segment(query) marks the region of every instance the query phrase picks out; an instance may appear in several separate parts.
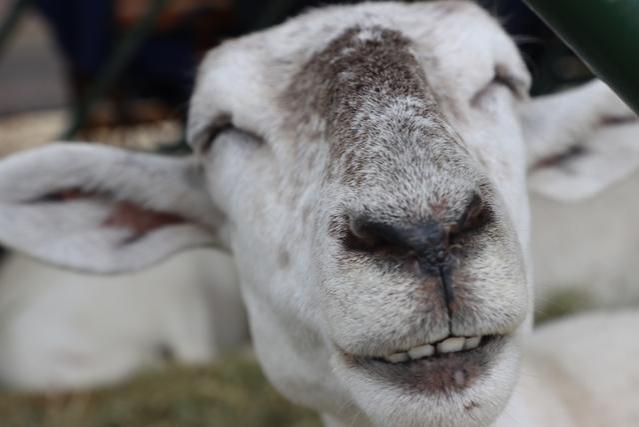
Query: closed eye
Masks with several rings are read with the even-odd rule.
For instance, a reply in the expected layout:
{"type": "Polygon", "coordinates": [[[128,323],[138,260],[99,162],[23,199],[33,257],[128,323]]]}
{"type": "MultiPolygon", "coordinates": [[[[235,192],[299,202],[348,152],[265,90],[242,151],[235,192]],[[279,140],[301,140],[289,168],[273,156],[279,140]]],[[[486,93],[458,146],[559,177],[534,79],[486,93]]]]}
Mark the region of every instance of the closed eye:
{"type": "Polygon", "coordinates": [[[224,131],[233,127],[231,123],[230,117],[223,115],[213,120],[192,139],[189,143],[193,149],[198,154],[206,154],[210,149],[217,136],[224,131]]]}
{"type": "Polygon", "coordinates": [[[481,105],[481,101],[495,90],[499,88],[507,88],[512,94],[518,98],[522,98],[525,97],[526,89],[525,83],[511,74],[503,67],[497,66],[491,80],[485,85],[471,98],[470,103],[473,107],[478,107],[481,105]]]}

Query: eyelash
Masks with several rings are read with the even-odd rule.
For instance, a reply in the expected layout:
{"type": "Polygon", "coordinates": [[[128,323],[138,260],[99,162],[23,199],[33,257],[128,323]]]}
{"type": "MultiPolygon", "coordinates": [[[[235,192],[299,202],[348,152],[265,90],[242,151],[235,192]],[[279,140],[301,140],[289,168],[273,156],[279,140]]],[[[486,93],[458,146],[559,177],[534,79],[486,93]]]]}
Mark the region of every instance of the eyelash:
{"type": "Polygon", "coordinates": [[[199,151],[200,153],[205,154],[209,152],[211,147],[218,135],[225,131],[233,127],[229,121],[228,123],[224,123],[220,125],[215,126],[211,126],[211,127],[206,134],[203,141],[200,146],[199,151]]]}
{"type": "Polygon", "coordinates": [[[519,86],[513,77],[505,75],[496,74],[490,84],[490,85],[497,84],[502,85],[506,87],[516,96],[519,92],[519,86]]]}
{"type": "Polygon", "coordinates": [[[513,95],[517,95],[519,93],[517,85],[513,78],[499,74],[495,74],[492,80],[479,91],[471,98],[470,104],[475,107],[478,107],[483,97],[489,93],[491,89],[497,86],[506,87],[513,95]]]}

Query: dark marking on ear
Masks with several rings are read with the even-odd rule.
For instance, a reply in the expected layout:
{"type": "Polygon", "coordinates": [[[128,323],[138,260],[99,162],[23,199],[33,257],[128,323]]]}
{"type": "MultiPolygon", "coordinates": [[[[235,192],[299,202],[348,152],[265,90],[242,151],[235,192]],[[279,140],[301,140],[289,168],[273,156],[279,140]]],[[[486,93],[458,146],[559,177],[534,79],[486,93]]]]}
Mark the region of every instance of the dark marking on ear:
{"type": "Polygon", "coordinates": [[[617,117],[613,117],[611,116],[605,117],[601,120],[600,125],[604,126],[611,125],[618,125],[627,124],[639,121],[639,117],[636,115],[627,115],[629,116],[617,117]]]}
{"type": "Polygon", "coordinates": [[[76,188],[70,188],[68,189],[60,190],[48,193],[44,195],[29,201],[33,203],[44,202],[62,202],[77,199],[97,197],[97,193],[91,192],[76,188]]]}
{"type": "Polygon", "coordinates": [[[575,145],[570,147],[563,152],[539,159],[530,169],[532,171],[545,168],[554,167],[565,167],[569,161],[586,155],[590,152],[587,148],[581,145],[575,145]]]}
{"type": "MultiPolygon", "coordinates": [[[[110,227],[125,228],[130,230],[132,234],[125,243],[131,243],[143,237],[147,234],[157,229],[165,226],[186,223],[187,221],[184,217],[171,213],[151,210],[127,201],[115,201],[112,212],[102,225],[106,227],[110,227]]],[[[35,202],[63,203],[69,201],[84,199],[102,200],[107,201],[113,198],[107,193],[102,193],[87,191],[76,188],[70,188],[49,193],[36,199],[35,202]]]]}
{"type": "Polygon", "coordinates": [[[109,217],[104,221],[103,226],[125,228],[129,229],[133,234],[125,243],[131,243],[143,237],[147,234],[159,228],[169,225],[174,225],[187,222],[183,217],[170,213],[153,211],[129,202],[124,201],[118,203],[109,217]]]}

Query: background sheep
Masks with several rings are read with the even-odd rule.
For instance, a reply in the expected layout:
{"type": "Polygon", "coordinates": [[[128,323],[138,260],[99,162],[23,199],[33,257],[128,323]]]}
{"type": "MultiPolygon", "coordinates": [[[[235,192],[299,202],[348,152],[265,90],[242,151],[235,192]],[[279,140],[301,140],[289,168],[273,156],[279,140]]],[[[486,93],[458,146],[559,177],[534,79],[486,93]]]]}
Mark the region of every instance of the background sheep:
{"type": "Polygon", "coordinates": [[[557,310],[633,306],[639,304],[639,287],[636,282],[639,251],[639,228],[636,223],[639,212],[639,197],[637,193],[639,178],[636,171],[639,166],[639,125],[631,121],[613,126],[598,125],[591,129],[585,128],[583,136],[575,139],[573,146],[534,169],[531,176],[532,241],[535,270],[536,304],[541,313],[557,310]]]}
{"type": "Polygon", "coordinates": [[[20,255],[12,255],[2,263],[0,270],[0,385],[14,389],[38,391],[68,390],[108,384],[125,378],[144,369],[149,369],[170,363],[201,364],[210,363],[225,349],[238,347],[246,338],[246,325],[233,265],[228,256],[213,250],[194,250],[180,254],[161,264],[139,273],[109,277],[81,274],[57,269],[20,255]]]}

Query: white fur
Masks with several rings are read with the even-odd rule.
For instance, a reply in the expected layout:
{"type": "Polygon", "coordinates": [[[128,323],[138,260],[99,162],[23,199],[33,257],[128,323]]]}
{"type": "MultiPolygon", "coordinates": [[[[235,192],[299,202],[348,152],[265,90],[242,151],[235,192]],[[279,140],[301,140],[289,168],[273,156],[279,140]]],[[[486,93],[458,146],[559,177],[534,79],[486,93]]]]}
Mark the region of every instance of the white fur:
{"type": "Polygon", "coordinates": [[[639,304],[639,289],[637,285],[639,250],[639,228],[636,221],[639,216],[639,174],[639,124],[626,123],[595,130],[580,145],[588,151],[553,167],[540,169],[532,174],[531,190],[532,228],[533,233],[532,250],[535,267],[535,288],[536,304],[541,312],[559,296],[576,298],[582,307],[608,307],[631,306],[639,304]]]}
{"type": "Polygon", "coordinates": [[[139,153],[128,152],[107,146],[75,144],[51,144],[40,149],[8,156],[3,162],[0,185],[0,239],[10,242],[17,249],[28,251],[33,255],[66,266],[98,273],[133,270],[147,266],[181,249],[214,243],[216,239],[213,229],[220,215],[212,208],[201,183],[197,181],[197,168],[190,159],[176,159],[139,153]],[[141,207],[162,211],[170,209],[172,213],[187,217],[191,222],[161,228],[140,238],[128,241],[132,234],[121,228],[96,226],[105,222],[120,200],[133,201],[141,207]],[[59,204],[40,199],[45,196],[66,189],[107,194],[113,198],[107,201],[102,197],[85,197],[70,201],[61,210],[59,204]],[[34,174],[35,167],[40,174],[34,174]]]}
{"type": "Polygon", "coordinates": [[[121,380],[135,373],[171,362],[194,364],[208,363],[222,351],[240,343],[245,337],[245,321],[232,261],[226,255],[210,250],[190,250],[159,265],[138,273],[111,277],[82,274],[61,270],[20,255],[12,255],[2,263],[0,270],[0,386],[33,391],[59,391],[102,385],[121,380]]]}
{"type": "MultiPolygon", "coordinates": [[[[537,98],[528,103],[522,111],[522,120],[524,124],[525,136],[528,143],[528,163],[533,164],[540,159],[555,154],[561,153],[568,147],[579,143],[592,136],[591,133],[602,128],[602,122],[607,119],[615,119],[619,120],[636,118],[636,114],[627,106],[604,84],[599,81],[594,81],[588,84],[560,93],[537,98]],[[550,117],[549,112],[554,113],[550,117]]],[[[571,197],[571,194],[563,194],[562,197],[571,197]]]]}
{"type": "Polygon", "coordinates": [[[639,289],[636,285],[638,245],[636,219],[639,214],[637,171],[639,167],[639,124],[635,115],[598,81],[580,88],[534,100],[525,116],[530,120],[537,114],[543,117],[544,110],[557,113],[548,127],[539,127],[531,147],[532,163],[549,156],[565,153],[571,147],[579,147],[582,151],[555,164],[532,167],[529,178],[533,234],[532,251],[535,268],[535,290],[536,304],[541,314],[557,298],[572,298],[582,308],[632,306],[639,302],[639,289]]]}
{"type": "MultiPolygon", "coordinates": [[[[532,315],[529,213],[526,180],[527,166],[549,152],[554,140],[564,147],[573,130],[593,121],[609,103],[612,94],[598,83],[569,95],[530,103],[524,95],[530,79],[512,41],[487,14],[468,2],[431,2],[423,4],[370,3],[322,9],[302,16],[273,29],[222,44],[205,59],[191,105],[188,134],[198,162],[183,159],[167,160],[86,146],[58,147],[13,157],[0,165],[0,207],[12,214],[0,217],[0,239],[11,245],[65,265],[103,271],[141,267],[182,246],[215,242],[234,253],[258,358],[271,382],[289,399],[320,411],[331,426],[469,426],[490,425],[514,406],[526,423],[541,410],[521,390],[515,391],[522,352],[529,337],[532,315]],[[444,322],[436,316],[442,301],[433,290],[424,295],[425,279],[385,260],[377,267],[369,253],[355,257],[336,236],[346,216],[366,210],[393,224],[436,215],[436,203],[442,202],[446,214],[459,216],[471,194],[480,188],[492,211],[489,231],[478,232],[455,268],[455,286],[472,296],[444,322]],[[462,390],[440,393],[418,393],[381,379],[347,361],[349,356],[379,356],[426,341],[444,338],[448,335],[505,334],[505,347],[490,353],[491,364],[477,381],[462,390]],[[344,131],[340,117],[348,117],[350,100],[327,83],[340,80],[345,87],[359,76],[347,73],[321,75],[345,62],[367,43],[393,39],[384,30],[409,40],[408,71],[420,68],[431,87],[419,86],[423,80],[408,80],[426,93],[373,95],[362,100],[356,125],[344,131]],[[139,252],[120,234],[125,231],[103,222],[115,202],[124,199],[156,209],[181,213],[191,224],[163,227],[142,238],[139,252]],[[56,226],[70,233],[78,227],[83,231],[70,241],[52,227],[31,202],[40,192],[63,185],[107,191],[78,209],[78,200],[52,204],[56,226]],[[352,46],[327,59],[321,54],[336,37],[352,46]],[[108,262],[86,256],[97,237],[110,242],[97,245],[108,262]],[[506,72],[516,87],[507,88],[494,79],[495,71],[506,72]],[[360,161],[366,182],[358,183],[348,166],[360,161]],[[208,151],[209,131],[226,124],[236,127],[216,135],[208,151]],[[70,156],[74,161],[73,174],[59,172],[70,156]],[[55,250],[61,240],[68,249],[62,257],[55,250]],[[19,182],[39,175],[36,186],[19,182]],[[27,232],[34,222],[41,238],[27,232]],[[349,29],[360,36],[347,39],[349,29]],[[159,246],[151,240],[163,235],[159,246]]],[[[393,81],[379,83],[388,90],[393,81]]]]}
{"type": "Polygon", "coordinates": [[[530,427],[548,426],[559,427],[598,427],[611,426],[630,427],[635,425],[639,414],[639,393],[637,389],[639,370],[635,356],[639,350],[639,344],[633,338],[633,331],[639,327],[639,312],[635,309],[631,311],[591,313],[552,323],[537,330],[526,345],[522,371],[519,383],[507,408],[497,422],[494,427],[507,427],[511,426],[530,427]]]}

